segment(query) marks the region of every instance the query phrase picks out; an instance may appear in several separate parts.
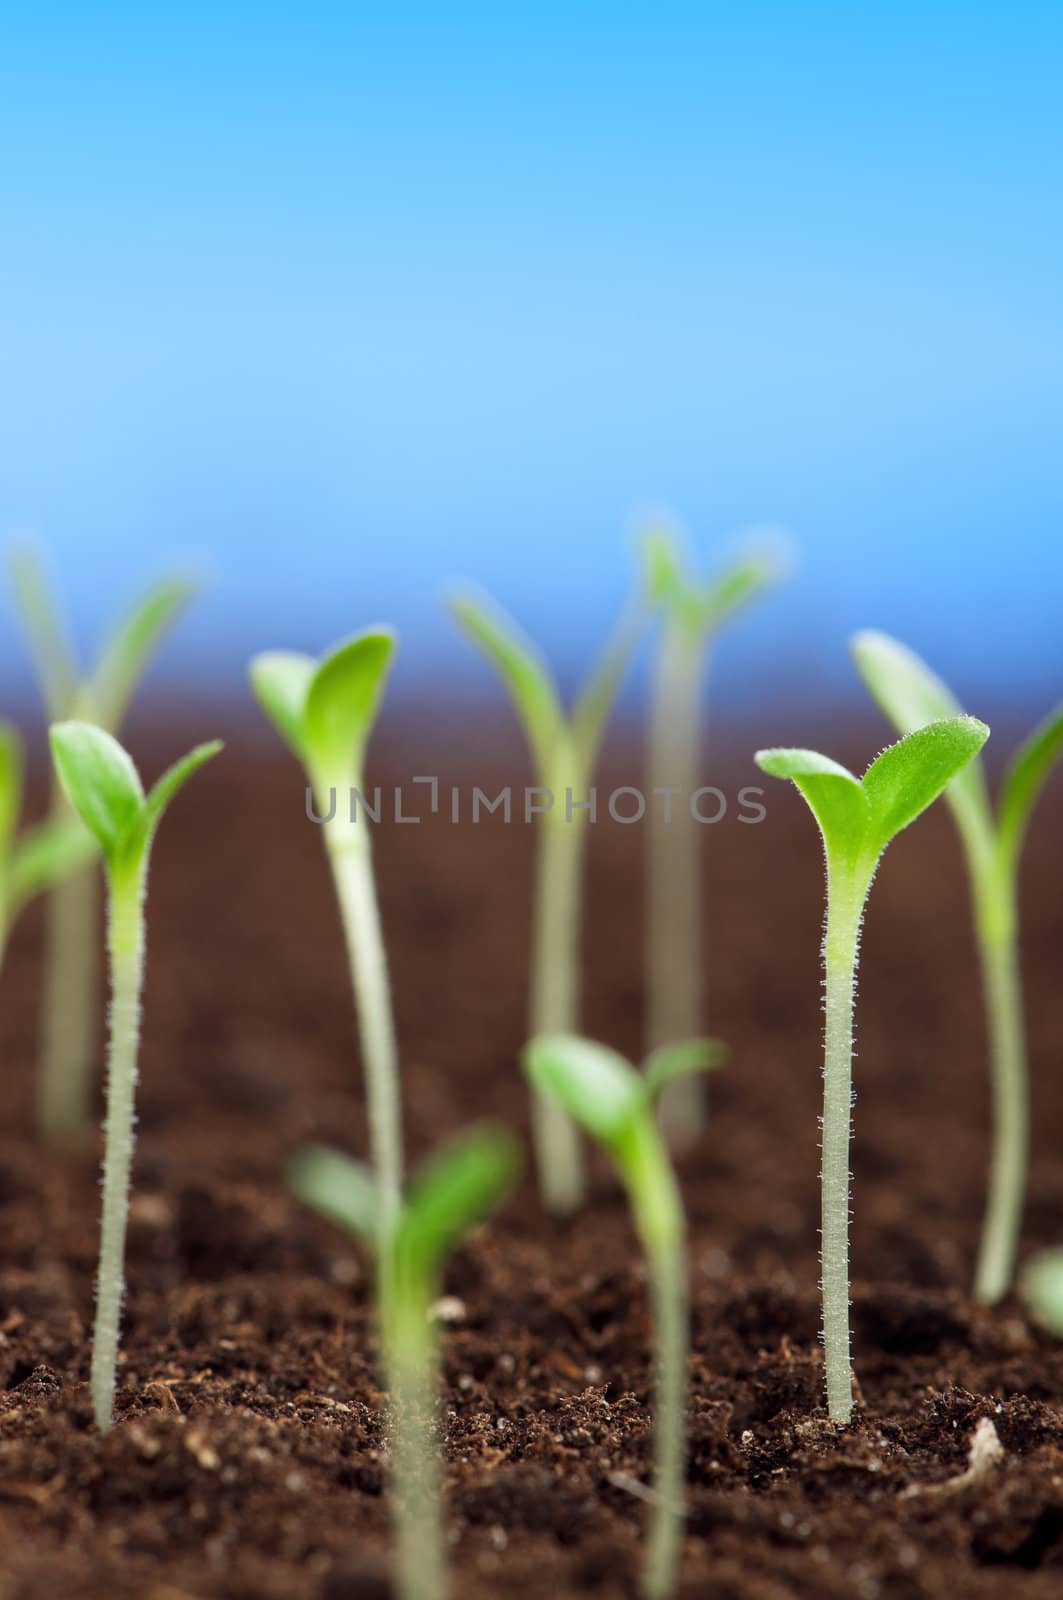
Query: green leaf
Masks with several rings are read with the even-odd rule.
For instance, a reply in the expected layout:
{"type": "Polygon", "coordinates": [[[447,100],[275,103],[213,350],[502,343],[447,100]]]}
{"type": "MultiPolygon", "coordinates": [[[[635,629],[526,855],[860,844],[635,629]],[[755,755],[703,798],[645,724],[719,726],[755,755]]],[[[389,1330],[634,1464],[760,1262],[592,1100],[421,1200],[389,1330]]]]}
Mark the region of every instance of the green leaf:
{"type": "Polygon", "coordinates": [[[195,748],[187,755],[172,765],[153,786],[147,797],[143,810],[143,825],[149,835],[154,831],[166,809],[179,791],[196,772],[219,753],[223,749],[222,741],[211,741],[195,748]]]}
{"type": "Polygon", "coordinates": [[[317,667],[316,661],[310,656],[293,652],[267,652],[256,656],[251,662],[249,672],[251,686],[261,706],[299,759],[305,764],[306,757],[304,721],[308,691],[317,667]]]}
{"type": "Polygon", "coordinates": [[[688,587],[684,570],[685,564],[680,539],[674,531],[666,526],[648,529],[641,539],[644,574],[644,585],[647,602],[650,606],[662,606],[669,608],[678,603],[688,587]]]}
{"type": "Polygon", "coordinates": [[[645,1062],[642,1072],[642,1085],[645,1097],[649,1103],[655,1103],[668,1085],[679,1078],[718,1068],[724,1064],[728,1055],[727,1047],[720,1041],[710,1038],[700,1038],[663,1046],[652,1052],[645,1062]]]}
{"type": "Polygon", "coordinates": [[[624,678],[632,661],[642,628],[641,608],[632,607],[623,614],[608,640],[597,665],[575,705],[571,719],[571,729],[576,755],[582,769],[578,776],[581,783],[588,777],[609,716],[624,678]]]}
{"type": "Polygon", "coordinates": [[[1063,1337],[1063,1250],[1057,1247],[1040,1251],[1027,1263],[1020,1277],[1020,1293],[1027,1306],[1056,1336],[1063,1337]]]}
{"type": "Polygon", "coordinates": [[[504,613],[467,592],[450,598],[449,608],[461,628],[492,662],[503,680],[523,725],[540,779],[548,782],[557,741],[565,729],[565,717],[552,677],[538,652],[504,613]]]}
{"type": "Polygon", "coordinates": [[[117,732],[148,661],[197,592],[197,586],[186,579],[167,579],[153,587],[134,607],[120,624],[104,647],[91,684],[92,699],[102,726],[117,732]]]}
{"type": "Polygon", "coordinates": [[[391,629],[375,626],[342,643],[317,666],[307,690],[303,723],[303,736],[308,759],[324,782],[333,782],[359,776],[366,745],[376,718],[386,679],[396,648],[396,636],[391,629]]]}
{"type": "Polygon", "coordinates": [[[537,1091],[554,1099],[595,1138],[613,1151],[631,1122],[643,1109],[642,1079],[633,1066],[620,1054],[600,1044],[575,1035],[540,1035],[525,1046],[522,1057],[523,1068],[537,1091]]]}
{"type": "Polygon", "coordinates": [[[850,647],[855,663],[872,697],[901,734],[913,732],[929,723],[963,715],[963,709],[952,692],[915,652],[887,634],[873,630],[865,630],[854,635],[850,647]]]}
{"type": "Polygon", "coordinates": [[[1063,704],[1059,704],[1039,725],[1014,755],[1005,774],[999,806],[999,827],[1002,846],[1013,859],[1017,858],[1032,811],[1053,766],[1063,750],[1063,704]]]}
{"type": "Polygon", "coordinates": [[[93,862],[99,855],[99,842],[80,820],[70,817],[61,817],[45,822],[30,830],[17,841],[12,852],[7,883],[8,921],[12,921],[29,901],[93,862]]]}
{"type": "Polygon", "coordinates": [[[29,544],[12,549],[9,556],[9,571],[18,607],[21,613],[41,691],[50,720],[59,720],[72,714],[78,690],[78,669],[65,625],[60,615],[53,586],[38,551],[29,544]]]}
{"type": "Polygon", "coordinates": [[[13,723],[0,720],[0,862],[7,858],[17,828],[22,806],[23,776],[23,749],[21,736],[13,723]]]}
{"type": "Polygon", "coordinates": [[[50,736],[54,763],[62,786],[73,808],[100,843],[107,859],[112,861],[142,817],[145,801],[140,778],[130,757],[114,737],[94,725],[81,722],[65,722],[52,725],[50,736]]]}
{"type": "Polygon", "coordinates": [[[886,749],[868,768],[861,781],[873,813],[869,842],[877,854],[933,802],[962,768],[979,752],[989,735],[988,726],[972,717],[962,716],[931,723],[917,730],[886,749]]]}
{"type": "MultiPolygon", "coordinates": [[[[963,709],[953,693],[913,650],[884,633],[869,630],[858,633],[851,642],[851,651],[856,665],[872,697],[901,735],[907,735],[931,723],[963,715],[963,709]]],[[[984,839],[991,834],[993,824],[982,762],[972,759],[958,772],[948,786],[945,796],[964,832],[984,839]]]]}
{"type": "Polygon", "coordinates": [[[494,1211],[515,1182],[520,1170],[521,1152],[518,1140],[507,1129],[486,1125],[462,1134],[415,1173],[399,1222],[394,1247],[400,1273],[422,1285],[437,1271],[448,1252],[474,1227],[494,1211]]]}
{"type": "Polygon", "coordinates": [[[378,1188],[371,1169],[365,1164],[328,1147],[315,1145],[302,1148],[295,1153],[288,1166],[288,1183],[292,1191],[303,1203],[342,1227],[372,1247],[376,1242],[378,1207],[378,1188]]]}
{"type": "Polygon", "coordinates": [[[756,752],[756,764],[767,774],[793,781],[811,809],[821,830],[828,857],[853,865],[860,855],[869,825],[870,809],[862,784],[848,769],[828,757],[807,749],[776,748],[756,752]]]}
{"type": "Polygon", "coordinates": [[[699,606],[702,630],[715,630],[766,589],[781,581],[786,574],[791,560],[787,543],[781,534],[770,543],[765,536],[760,543],[752,543],[747,551],[736,558],[720,575],[709,582],[700,593],[699,606]]]}

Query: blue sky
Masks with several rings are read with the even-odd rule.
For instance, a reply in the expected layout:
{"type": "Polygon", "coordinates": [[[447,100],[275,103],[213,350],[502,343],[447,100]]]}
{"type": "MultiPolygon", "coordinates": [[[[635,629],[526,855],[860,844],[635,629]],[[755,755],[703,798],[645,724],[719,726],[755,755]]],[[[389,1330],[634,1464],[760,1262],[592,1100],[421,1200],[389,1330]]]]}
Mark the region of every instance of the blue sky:
{"type": "MultiPolygon", "coordinates": [[[[1056,6],[585,5],[9,6],[0,1],[0,533],[32,527],[50,540],[84,641],[131,591],[181,553],[212,573],[211,592],[172,646],[169,670],[238,684],[244,655],[261,645],[318,645],[378,617],[400,624],[409,691],[445,666],[474,668],[438,610],[446,579],[473,575],[514,609],[571,674],[595,647],[629,580],[632,529],[642,508],[672,506],[710,561],[731,529],[764,521],[790,526],[802,551],[799,575],[728,643],[732,688],[760,696],[781,668],[816,695],[848,684],[843,641],[856,625],[902,631],[962,683],[1031,698],[1058,690],[1063,589],[1062,11],[1056,6]]],[[[14,691],[24,674],[17,639],[4,627],[0,663],[14,691]]]]}

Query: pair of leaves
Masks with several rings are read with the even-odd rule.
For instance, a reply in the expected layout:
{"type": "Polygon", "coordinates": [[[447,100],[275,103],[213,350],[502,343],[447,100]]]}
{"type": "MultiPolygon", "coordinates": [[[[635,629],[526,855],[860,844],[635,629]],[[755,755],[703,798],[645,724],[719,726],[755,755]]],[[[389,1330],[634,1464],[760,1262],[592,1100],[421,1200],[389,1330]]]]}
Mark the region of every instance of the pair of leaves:
{"type": "Polygon", "coordinates": [[[765,773],[794,781],[820,826],[829,861],[870,881],[877,861],[891,840],[919,816],[978,753],[990,733],[985,724],[972,717],[959,716],[928,723],[886,749],[869,767],[861,779],[828,757],[807,749],[774,749],[759,751],[754,759],[765,773]]]}
{"type": "Polygon", "coordinates": [[[397,645],[395,631],[383,626],[370,628],[341,643],[319,660],[296,652],[268,652],[255,657],[250,666],[250,680],[257,699],[315,783],[345,785],[359,779],[366,749],[397,645]]]}
{"type": "Polygon", "coordinates": [[[449,610],[465,634],[495,666],[521,719],[540,781],[548,786],[556,784],[559,752],[568,741],[578,770],[572,775],[579,783],[587,779],[611,708],[633,655],[640,622],[634,611],[623,614],[570,715],[566,716],[556,682],[542,655],[507,615],[487,599],[467,590],[450,598],[449,610]]]}
{"type": "Polygon", "coordinates": [[[651,1054],[641,1072],[615,1050],[576,1035],[544,1035],[530,1041],[523,1052],[523,1066],[536,1090],[556,1100],[575,1121],[618,1159],[622,1159],[630,1131],[638,1123],[651,1119],[657,1102],[666,1087],[680,1077],[716,1068],[726,1060],[726,1047],[713,1039],[696,1039],[662,1047],[651,1054]]]}
{"type": "Polygon", "coordinates": [[[84,683],[43,562],[31,546],[15,548],[10,557],[11,580],[26,629],[50,720],[55,721],[81,714],[92,717],[107,729],[116,730],[121,724],[133,694],[149,660],[197,592],[197,586],[184,579],[167,579],[154,586],[121,620],[104,645],[94,672],[84,683]]]}
{"type": "MultiPolygon", "coordinates": [[[[1004,856],[1013,865],[1017,862],[1032,811],[1053,766],[1063,752],[1063,702],[1052,711],[1014,753],[1005,774],[999,800],[995,830],[982,763],[973,760],[950,786],[947,796],[961,827],[997,839],[1004,856]]],[[[851,651],[869,692],[900,732],[907,733],[934,719],[959,715],[961,708],[953,693],[912,650],[882,632],[866,631],[855,636],[851,651]]]]}
{"type": "Polygon", "coordinates": [[[96,841],[79,820],[67,817],[50,820],[16,837],[22,805],[23,769],[22,740],[13,725],[0,721],[0,895],[3,929],[5,933],[29,900],[90,862],[97,853],[96,841]]]}
{"type": "Polygon", "coordinates": [[[172,766],[146,795],[133,760],[113,736],[93,724],[73,721],[53,725],[50,736],[54,763],[65,794],[80,819],[99,844],[111,870],[139,865],[167,806],[192,775],[223,748],[218,740],[198,747],[172,766]]]}
{"type": "MultiPolygon", "coordinates": [[[[391,1248],[403,1279],[426,1289],[440,1270],[444,1258],[466,1234],[495,1210],[518,1177],[521,1151],[516,1138],[505,1129],[485,1125],[462,1135],[418,1170],[405,1197],[391,1248]]],[[[378,1188],[369,1166],[328,1147],[310,1146],[296,1153],[289,1170],[289,1183],[299,1199],[374,1248],[378,1241],[378,1188]]]]}
{"type": "Polygon", "coordinates": [[[735,559],[718,577],[703,583],[692,576],[678,535],[669,528],[654,528],[643,537],[643,555],[647,596],[651,605],[664,607],[695,638],[701,638],[721,627],[731,616],[784,576],[789,563],[781,539],[752,541],[746,553],[735,559]]]}

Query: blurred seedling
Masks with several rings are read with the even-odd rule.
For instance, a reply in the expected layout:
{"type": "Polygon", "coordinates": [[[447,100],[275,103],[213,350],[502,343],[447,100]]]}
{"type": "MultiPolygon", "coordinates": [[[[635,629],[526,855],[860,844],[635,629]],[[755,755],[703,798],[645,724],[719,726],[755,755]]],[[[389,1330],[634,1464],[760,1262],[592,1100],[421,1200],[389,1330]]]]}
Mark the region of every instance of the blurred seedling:
{"type": "Polygon", "coordinates": [[[108,888],[108,944],[111,984],[110,1036],[107,1069],[103,1203],[91,1378],[91,1393],[96,1423],[102,1431],[111,1427],[122,1300],[146,934],[144,910],[150,854],[156,830],[168,805],[190,777],[222,748],[217,742],[199,746],[169,769],[146,795],[132,759],[112,736],[94,725],[70,720],[51,727],[51,744],[55,770],[71,805],[102,851],[108,888]]]}
{"type": "MultiPolygon", "coordinates": [[[[571,713],[565,714],[556,682],[542,657],[507,615],[472,593],[461,593],[451,598],[450,610],[463,631],[494,665],[512,700],[529,745],[543,802],[538,809],[538,836],[528,1035],[575,1033],[579,1027],[583,864],[591,778],[606,723],[634,650],[640,623],[634,609],[622,616],[571,713]]],[[[540,1191],[547,1209],[558,1214],[572,1213],[584,1196],[583,1158],[577,1129],[555,1100],[533,1093],[533,1138],[540,1191]]]]}
{"type": "MultiPolygon", "coordinates": [[[[643,546],[648,602],[664,613],[655,662],[653,700],[649,730],[648,788],[652,795],[672,798],[651,808],[647,837],[647,1049],[699,1036],[703,1029],[704,974],[701,933],[700,830],[690,813],[691,798],[698,790],[703,738],[703,690],[707,656],[720,631],[742,609],[783,577],[788,565],[787,550],[781,537],[750,539],[747,548],[709,582],[692,575],[678,532],[661,526],[645,534],[643,546]]],[[[704,1126],[706,1097],[703,1079],[695,1074],[678,1080],[663,1097],[660,1120],[674,1148],[692,1144],[704,1126]]]]}
{"type": "MultiPolygon", "coordinates": [[[[77,661],[51,578],[33,545],[14,547],[9,558],[10,575],[50,723],[76,718],[91,722],[117,736],[129,705],[153,654],[196,593],[196,586],[185,579],[166,579],[150,589],[119,622],[105,642],[94,669],[86,675],[77,661]]],[[[58,878],[49,897],[44,975],[38,1115],[42,1136],[51,1143],[76,1137],[91,1120],[98,999],[98,879],[94,872],[71,871],[58,878]]],[[[60,786],[55,783],[50,820],[57,825],[71,816],[60,786]]]]}
{"type": "Polygon", "coordinates": [[[695,1040],[663,1047],[650,1055],[641,1073],[615,1051],[577,1036],[543,1036],[529,1041],[523,1056],[525,1070],[537,1092],[562,1106],[568,1115],[606,1150],[622,1177],[649,1269],[652,1297],[656,1379],[653,1506],[641,1587],[646,1600],[664,1600],[675,1591],[682,1546],[684,1512],[689,1314],[683,1207],[667,1147],[658,1126],[657,1105],[663,1091],[683,1078],[719,1066],[725,1058],[725,1048],[713,1040],[695,1040]]]}
{"type": "Polygon", "coordinates": [[[276,652],[256,656],[250,667],[251,684],[261,705],[301,763],[315,797],[341,915],[359,1027],[366,1082],[371,1153],[380,1199],[376,1214],[382,1248],[399,1211],[402,1176],[402,1126],[396,1043],[387,966],[374,878],[368,820],[338,801],[363,790],[365,754],[396,647],[396,636],[389,628],[373,627],[345,641],[319,660],[298,653],[276,652]]]}
{"type": "Polygon", "coordinates": [[[1063,1338],[1063,1249],[1056,1247],[1037,1252],[1024,1266],[1019,1276],[1019,1287],[1021,1296],[1029,1311],[1043,1323],[1056,1337],[1063,1338]]]}
{"type": "Polygon", "coordinates": [[[10,931],[28,901],[50,889],[70,875],[87,867],[99,853],[95,838],[74,815],[54,817],[20,835],[17,831],[23,803],[23,744],[17,729],[9,722],[0,722],[0,957],[1,961],[10,931]]]}
{"type": "Polygon", "coordinates": [[[355,1235],[376,1255],[376,1288],[382,1359],[389,1392],[391,1451],[391,1501],[396,1550],[397,1600],[442,1600],[448,1589],[441,1464],[436,1436],[439,1377],[433,1306],[439,1297],[444,1260],[470,1230],[496,1210],[519,1174],[520,1146],[509,1132],[485,1125],[460,1137],[416,1171],[389,1235],[380,1233],[378,1186],[370,1168],[330,1148],[313,1146],[297,1152],[290,1167],[290,1185],[301,1200],[355,1235]]]}
{"type": "Polygon", "coordinates": [[[971,716],[932,722],[886,749],[868,768],[862,779],[826,756],[804,749],[773,749],[757,752],[756,761],[765,773],[793,781],[813,813],[822,835],[827,868],[827,915],[823,951],[825,971],[825,1037],[821,1191],[823,1332],[829,1416],[848,1423],[852,1410],[849,1309],[849,1155],[851,1124],[853,1027],[859,937],[868,893],[882,854],[893,838],[915,820],[980,750],[990,730],[971,716]]]}
{"type": "MultiPolygon", "coordinates": [[[[1052,767],[1063,751],[1063,707],[1060,703],[1016,751],[1005,774],[995,814],[990,800],[983,762],[973,760],[945,791],[966,857],[980,962],[989,1043],[993,1107],[993,1137],[986,1210],[974,1284],[975,1298],[990,1305],[1003,1298],[1012,1284],[1022,1220],[1028,1164],[1029,1106],[1027,1048],[1019,948],[1019,871],[1023,844],[1031,814],[1052,767]]],[[[853,656],[871,695],[900,732],[909,732],[933,719],[960,714],[961,708],[953,694],[913,651],[883,633],[862,632],[853,639],[853,656]]]]}

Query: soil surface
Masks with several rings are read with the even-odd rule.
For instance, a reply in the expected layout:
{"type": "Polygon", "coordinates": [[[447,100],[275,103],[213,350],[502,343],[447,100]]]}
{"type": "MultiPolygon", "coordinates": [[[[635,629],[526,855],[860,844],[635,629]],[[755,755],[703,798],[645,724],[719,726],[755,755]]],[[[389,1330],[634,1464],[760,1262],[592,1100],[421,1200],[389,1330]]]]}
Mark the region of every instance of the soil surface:
{"type": "MultiPolygon", "coordinates": [[[[92,1424],[86,1389],[98,1219],[98,1138],[65,1155],[42,1153],[31,1131],[42,930],[39,909],[19,927],[5,964],[0,1032],[8,1093],[0,1160],[0,1600],[378,1600],[387,1594],[386,1454],[364,1258],[349,1238],[299,1208],[282,1181],[287,1156],[308,1138],[365,1150],[362,1089],[344,961],[318,833],[304,817],[301,777],[285,757],[238,741],[176,804],[159,837],[150,894],[149,971],[117,1426],[102,1438],[92,1424]]],[[[733,1062],[712,1080],[712,1125],[681,1167],[689,1218],[694,1334],[688,1530],[680,1594],[731,1599],[1057,1596],[1063,1588],[1063,1346],[1032,1324],[1014,1298],[990,1313],[968,1299],[984,1189],[988,1120],[984,1035],[962,865],[948,815],[939,807],[892,847],[873,890],[864,944],[854,1153],[853,1328],[861,1404],[852,1428],[831,1427],[823,1408],[817,1281],[821,860],[812,822],[794,792],[757,777],[746,737],[720,756],[712,777],[733,797],[744,782],[765,785],[766,821],[743,826],[733,813],[704,834],[710,1029],[732,1045],[733,1062]],[[970,1483],[959,1482],[980,1420],[993,1422],[1004,1460],[970,1483]]],[[[652,1436],[645,1280],[621,1193],[597,1160],[588,1210],[565,1225],[543,1219],[531,1180],[453,1261],[446,1280],[443,1409],[456,1596],[634,1596],[652,1436]]],[[[410,1158],[479,1117],[528,1124],[516,1057],[524,1036],[533,830],[499,816],[454,826],[445,813],[416,826],[381,825],[376,850],[401,1041],[410,1158]]],[[[1025,960],[1034,1080],[1034,1154],[1023,1250],[1058,1241],[1063,1224],[1063,910],[1056,843],[1063,798],[1057,785],[1037,815],[1024,872],[1025,960]]],[[[640,1048],[643,829],[601,819],[591,832],[586,928],[585,1029],[636,1056],[640,1048]]],[[[427,743],[382,743],[376,765],[382,782],[436,770],[446,783],[525,781],[520,747],[477,728],[439,725],[427,743]]],[[[885,742],[872,722],[853,741],[818,732],[857,761],[885,742]]],[[[149,774],[187,738],[183,728],[164,743],[134,743],[149,774]]],[[[603,782],[639,782],[639,759],[619,752],[603,782]]]]}

